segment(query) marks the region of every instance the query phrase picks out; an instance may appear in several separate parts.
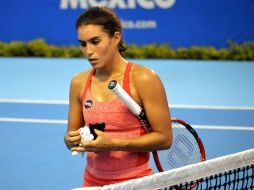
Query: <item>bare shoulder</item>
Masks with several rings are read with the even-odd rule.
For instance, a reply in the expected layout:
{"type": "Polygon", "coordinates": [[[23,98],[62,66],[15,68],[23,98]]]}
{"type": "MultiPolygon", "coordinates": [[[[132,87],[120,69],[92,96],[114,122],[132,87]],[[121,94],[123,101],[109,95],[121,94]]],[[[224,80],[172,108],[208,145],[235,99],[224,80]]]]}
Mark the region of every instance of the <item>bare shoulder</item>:
{"type": "Polygon", "coordinates": [[[136,91],[136,94],[139,98],[143,104],[148,101],[151,102],[158,97],[161,97],[161,101],[162,99],[166,101],[166,96],[165,89],[161,80],[157,73],[151,69],[144,66],[138,64],[134,64],[132,69],[131,76],[131,83],[133,86],[133,90],[132,91],[134,95],[136,91]]]}
{"type": "Polygon", "coordinates": [[[78,73],[74,76],[73,77],[71,81],[71,85],[73,85],[78,86],[83,84],[84,86],[84,83],[87,79],[89,75],[90,71],[91,70],[89,70],[82,72],[78,73]]]}
{"type": "Polygon", "coordinates": [[[78,73],[72,78],[70,86],[70,99],[71,97],[75,97],[79,99],[80,99],[81,96],[85,86],[87,78],[88,78],[90,71],[89,69],[88,71],[86,71],[78,73]]]}
{"type": "Polygon", "coordinates": [[[159,83],[161,83],[161,81],[159,77],[156,72],[149,68],[142,65],[137,64],[133,64],[132,73],[131,71],[131,76],[135,85],[140,86],[153,85],[151,84],[155,85],[159,83]]]}

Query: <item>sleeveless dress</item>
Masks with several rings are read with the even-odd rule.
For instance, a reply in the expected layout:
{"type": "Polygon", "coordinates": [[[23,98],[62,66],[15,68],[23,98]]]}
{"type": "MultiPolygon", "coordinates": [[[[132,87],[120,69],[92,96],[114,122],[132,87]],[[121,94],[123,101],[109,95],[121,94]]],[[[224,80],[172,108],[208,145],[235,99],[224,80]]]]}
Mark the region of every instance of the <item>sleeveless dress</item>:
{"type": "MultiPolygon", "coordinates": [[[[114,151],[104,151],[106,152],[99,153],[87,152],[87,163],[84,175],[83,187],[94,186],[102,186],[121,182],[153,174],[153,172],[149,164],[149,158],[150,154],[148,152],[144,152],[114,151]]],[[[117,96],[112,102],[96,102],[91,95],[90,88],[91,79],[95,71],[96,70],[91,70],[82,96],[83,114],[86,125],[105,122],[105,134],[113,138],[124,139],[138,137],[146,133],[138,120],[117,96]]],[[[132,63],[128,63],[125,72],[123,80],[123,87],[126,92],[130,94],[129,85],[129,74],[131,69],[132,63]]]]}

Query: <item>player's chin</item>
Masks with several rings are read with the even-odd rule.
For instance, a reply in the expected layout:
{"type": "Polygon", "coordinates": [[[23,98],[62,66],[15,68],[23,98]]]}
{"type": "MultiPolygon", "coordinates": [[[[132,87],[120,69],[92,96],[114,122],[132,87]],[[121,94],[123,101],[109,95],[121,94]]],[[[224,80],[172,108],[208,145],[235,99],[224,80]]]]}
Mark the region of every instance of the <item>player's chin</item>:
{"type": "Polygon", "coordinates": [[[96,64],[91,64],[92,68],[95,69],[99,70],[104,68],[105,64],[102,62],[96,62],[96,64]]]}

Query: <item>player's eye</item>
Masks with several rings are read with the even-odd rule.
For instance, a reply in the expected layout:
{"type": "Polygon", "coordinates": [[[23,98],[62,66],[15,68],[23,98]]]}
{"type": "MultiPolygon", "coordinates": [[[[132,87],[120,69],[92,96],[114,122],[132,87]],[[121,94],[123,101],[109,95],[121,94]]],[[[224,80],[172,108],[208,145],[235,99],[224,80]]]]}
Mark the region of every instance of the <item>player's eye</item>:
{"type": "Polygon", "coordinates": [[[80,42],[80,46],[82,47],[86,47],[87,43],[86,45],[86,42],[80,42]]]}
{"type": "Polygon", "coordinates": [[[90,42],[94,45],[98,45],[100,42],[100,40],[99,39],[95,39],[90,42]]]}

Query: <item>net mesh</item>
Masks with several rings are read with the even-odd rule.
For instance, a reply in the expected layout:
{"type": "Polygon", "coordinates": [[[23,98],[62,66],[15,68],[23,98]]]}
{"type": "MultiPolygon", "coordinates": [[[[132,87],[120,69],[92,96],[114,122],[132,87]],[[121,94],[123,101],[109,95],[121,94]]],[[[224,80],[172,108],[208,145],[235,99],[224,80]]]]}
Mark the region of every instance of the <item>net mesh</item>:
{"type": "Polygon", "coordinates": [[[253,179],[254,177],[254,166],[253,164],[248,166],[240,168],[217,174],[212,175],[208,177],[202,178],[198,180],[187,182],[181,183],[181,184],[163,188],[165,190],[194,189],[199,190],[206,189],[217,189],[238,190],[242,190],[253,189],[254,187],[253,179]]]}
{"type": "Polygon", "coordinates": [[[182,190],[195,189],[216,190],[220,189],[225,190],[250,190],[254,189],[254,149],[250,149],[245,151],[213,159],[195,164],[190,165],[175,169],[165,172],[157,173],[153,175],[137,179],[132,180],[117,184],[100,187],[84,188],[80,188],[74,190],[86,190],[153,190],[182,190]]]}

